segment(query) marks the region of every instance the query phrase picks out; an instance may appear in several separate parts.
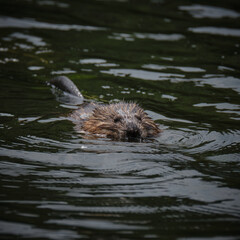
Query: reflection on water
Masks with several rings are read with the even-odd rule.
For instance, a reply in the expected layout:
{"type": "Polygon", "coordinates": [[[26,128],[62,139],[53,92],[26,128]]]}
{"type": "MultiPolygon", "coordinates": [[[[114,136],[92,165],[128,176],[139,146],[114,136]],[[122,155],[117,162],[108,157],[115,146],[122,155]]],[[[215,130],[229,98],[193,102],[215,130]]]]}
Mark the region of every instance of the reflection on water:
{"type": "Polygon", "coordinates": [[[113,36],[109,36],[108,38],[116,40],[134,41],[136,39],[150,39],[160,41],[176,41],[184,38],[185,37],[181,34],[166,34],[142,33],[136,33],[132,34],[122,33],[113,33],[113,36]]]}
{"type": "Polygon", "coordinates": [[[24,19],[10,17],[2,16],[0,18],[0,28],[24,28],[22,29],[37,28],[41,29],[56,30],[64,31],[75,30],[80,31],[84,30],[93,31],[99,30],[103,30],[106,28],[102,28],[90,26],[83,26],[75,24],[71,25],[65,24],[54,24],[45,22],[41,22],[34,20],[36,19],[22,18],[24,19]]]}
{"type": "Polygon", "coordinates": [[[211,6],[196,4],[194,4],[190,6],[179,6],[179,9],[182,10],[188,11],[194,18],[209,18],[218,19],[227,17],[230,18],[238,18],[240,17],[240,13],[237,12],[233,10],[228,9],[215,6],[211,6]]]}
{"type": "Polygon", "coordinates": [[[196,33],[203,33],[216,35],[231,36],[236,37],[240,37],[240,29],[226,28],[222,28],[209,26],[207,27],[198,27],[194,28],[190,27],[188,30],[193,32],[196,33]]]}
{"type": "Polygon", "coordinates": [[[227,89],[231,89],[239,93],[240,93],[240,91],[239,78],[236,78],[231,76],[221,75],[216,75],[208,74],[203,76],[203,79],[193,79],[193,81],[196,81],[199,86],[205,84],[207,84],[220,89],[222,88],[227,89]]]}
{"type": "Polygon", "coordinates": [[[185,76],[180,74],[166,73],[159,73],[150,71],[131,69],[112,69],[108,70],[103,70],[100,72],[107,74],[111,74],[115,76],[124,77],[128,76],[145,80],[167,80],[171,78],[172,79],[178,77],[183,77],[185,76]]]}
{"type": "Polygon", "coordinates": [[[238,2],[231,0],[225,3],[214,2],[217,6],[188,2],[180,3],[176,1],[94,1],[23,1],[1,1],[0,18],[0,99],[0,189],[0,234],[2,239],[175,239],[239,239],[240,199],[239,179],[240,141],[239,117],[240,113],[239,42],[240,16],[238,2]],[[119,142],[108,139],[85,139],[75,131],[67,115],[83,101],[50,88],[46,83],[53,75],[69,75],[87,99],[102,102],[115,102],[122,100],[138,102],[158,124],[163,131],[158,138],[140,142],[119,142]]]}
{"type": "Polygon", "coordinates": [[[26,34],[21,33],[17,32],[14,33],[9,36],[9,41],[12,38],[23,39],[35,46],[46,46],[46,44],[47,43],[43,42],[42,38],[37,37],[28,35],[26,34]]]}
{"type": "Polygon", "coordinates": [[[205,72],[205,70],[201,68],[196,67],[192,67],[176,66],[165,66],[153,64],[146,64],[142,66],[144,68],[157,70],[174,69],[179,70],[185,72],[205,72]]]}

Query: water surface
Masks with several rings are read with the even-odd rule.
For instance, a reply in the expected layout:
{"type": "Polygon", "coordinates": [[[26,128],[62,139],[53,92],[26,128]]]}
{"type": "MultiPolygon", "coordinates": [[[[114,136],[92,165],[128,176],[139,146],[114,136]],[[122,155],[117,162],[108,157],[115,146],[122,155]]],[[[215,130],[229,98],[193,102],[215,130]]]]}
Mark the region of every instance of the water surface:
{"type": "Polygon", "coordinates": [[[239,170],[240,156],[240,67],[240,6],[238,1],[186,1],[148,0],[100,1],[95,0],[67,1],[22,0],[18,1],[1,1],[0,20],[0,177],[0,231],[1,239],[192,239],[231,240],[240,238],[240,174],[239,170]],[[133,101],[138,102],[158,124],[163,131],[158,138],[144,142],[121,142],[108,139],[86,139],[74,130],[74,125],[65,117],[76,107],[77,101],[73,102],[65,97],[54,95],[46,81],[56,75],[65,75],[72,79],[81,91],[85,98],[100,102],[133,101]]]}

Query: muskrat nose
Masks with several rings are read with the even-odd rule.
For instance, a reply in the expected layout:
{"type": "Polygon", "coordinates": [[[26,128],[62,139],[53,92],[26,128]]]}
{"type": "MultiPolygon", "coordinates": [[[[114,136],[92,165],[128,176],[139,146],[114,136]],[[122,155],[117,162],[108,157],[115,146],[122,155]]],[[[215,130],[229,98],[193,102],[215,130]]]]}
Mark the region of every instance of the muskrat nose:
{"type": "Polygon", "coordinates": [[[127,138],[130,139],[139,138],[140,136],[140,131],[138,127],[133,123],[129,123],[127,126],[126,135],[127,138]]]}

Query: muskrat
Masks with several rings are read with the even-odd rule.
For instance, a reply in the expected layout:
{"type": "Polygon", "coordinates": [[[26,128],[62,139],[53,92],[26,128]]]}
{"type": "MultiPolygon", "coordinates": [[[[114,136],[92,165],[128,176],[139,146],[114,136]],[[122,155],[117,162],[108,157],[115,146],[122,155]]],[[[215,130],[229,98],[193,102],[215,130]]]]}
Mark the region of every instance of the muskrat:
{"type": "MultiPolygon", "coordinates": [[[[135,103],[131,102],[123,102],[107,104],[101,104],[92,102],[86,103],[86,102],[78,109],[73,111],[70,115],[77,127],[79,129],[90,134],[97,135],[97,136],[110,138],[116,140],[122,140],[135,141],[158,136],[161,131],[157,125],[139,105],[135,103]]],[[[50,85],[51,84],[62,90],[82,99],[83,101],[83,96],[75,85],[71,80],[63,76],[59,76],[61,77],[56,77],[50,80],[50,85]]]]}

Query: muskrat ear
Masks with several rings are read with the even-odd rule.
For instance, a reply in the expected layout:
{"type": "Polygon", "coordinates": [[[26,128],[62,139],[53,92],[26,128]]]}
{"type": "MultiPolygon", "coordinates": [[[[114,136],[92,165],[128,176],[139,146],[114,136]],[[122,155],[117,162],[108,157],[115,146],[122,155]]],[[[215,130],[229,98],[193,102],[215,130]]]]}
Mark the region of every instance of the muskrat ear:
{"type": "Polygon", "coordinates": [[[122,121],[122,117],[120,116],[116,116],[114,119],[114,123],[117,123],[122,121]]]}

